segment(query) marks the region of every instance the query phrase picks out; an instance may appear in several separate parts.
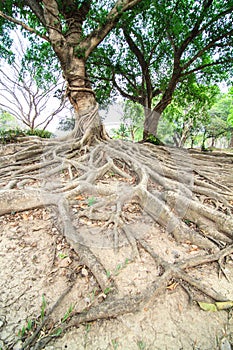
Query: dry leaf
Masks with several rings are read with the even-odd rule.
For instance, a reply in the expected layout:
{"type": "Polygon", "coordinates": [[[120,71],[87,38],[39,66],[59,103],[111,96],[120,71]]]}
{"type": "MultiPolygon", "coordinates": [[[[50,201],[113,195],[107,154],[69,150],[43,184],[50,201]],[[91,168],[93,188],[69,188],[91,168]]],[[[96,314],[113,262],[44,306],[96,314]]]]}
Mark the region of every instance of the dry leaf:
{"type": "Polygon", "coordinates": [[[215,303],[217,307],[218,310],[224,310],[229,309],[233,307],[233,301],[226,301],[224,302],[217,302],[215,303]]]}
{"type": "Polygon", "coordinates": [[[172,291],[175,290],[179,283],[177,282],[172,283],[171,285],[167,286],[167,289],[172,291]]]}

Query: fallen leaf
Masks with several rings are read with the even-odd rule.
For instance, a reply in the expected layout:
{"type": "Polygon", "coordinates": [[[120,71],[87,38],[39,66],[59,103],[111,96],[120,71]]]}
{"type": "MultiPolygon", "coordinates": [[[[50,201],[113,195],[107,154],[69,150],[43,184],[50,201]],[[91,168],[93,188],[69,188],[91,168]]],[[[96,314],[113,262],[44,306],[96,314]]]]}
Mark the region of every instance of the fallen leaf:
{"type": "Polygon", "coordinates": [[[233,307],[233,301],[226,301],[224,302],[217,302],[215,303],[217,307],[218,310],[222,310],[229,309],[233,307]]]}
{"type": "Polygon", "coordinates": [[[81,200],[79,201],[85,200],[85,197],[84,197],[80,195],[79,195],[74,198],[77,200],[81,200]]]}
{"type": "Polygon", "coordinates": [[[22,215],[23,220],[28,220],[29,218],[28,219],[28,214],[24,213],[22,215]]]}
{"type": "Polygon", "coordinates": [[[175,290],[179,283],[177,282],[172,283],[171,285],[167,286],[167,289],[172,291],[175,290]]]}
{"type": "Polygon", "coordinates": [[[198,302],[199,305],[202,310],[207,311],[213,311],[213,312],[217,311],[217,306],[215,304],[211,303],[198,302]]]}
{"type": "Polygon", "coordinates": [[[81,274],[85,277],[89,276],[88,275],[88,272],[86,268],[83,267],[81,271],[81,274]]]}

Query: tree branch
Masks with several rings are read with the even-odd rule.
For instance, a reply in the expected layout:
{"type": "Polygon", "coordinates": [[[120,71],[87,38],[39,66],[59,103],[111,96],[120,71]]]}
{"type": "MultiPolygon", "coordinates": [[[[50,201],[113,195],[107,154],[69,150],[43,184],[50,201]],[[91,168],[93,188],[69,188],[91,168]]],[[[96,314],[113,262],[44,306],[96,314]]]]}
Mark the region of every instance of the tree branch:
{"type": "Polygon", "coordinates": [[[113,77],[113,86],[119,91],[122,96],[132,101],[137,102],[141,104],[141,102],[142,102],[140,97],[139,96],[137,97],[129,94],[124,91],[117,83],[115,79],[115,77],[113,77]]]}
{"type": "Polygon", "coordinates": [[[182,73],[181,76],[182,77],[189,75],[193,73],[201,70],[205,68],[217,65],[226,63],[231,62],[233,62],[233,58],[231,58],[227,60],[220,60],[210,63],[201,65],[187,72],[182,73]]]}
{"type": "MultiPolygon", "coordinates": [[[[233,35],[233,29],[228,32],[229,33],[225,33],[222,35],[220,35],[213,40],[207,45],[203,48],[191,59],[184,65],[182,69],[184,70],[190,66],[191,64],[197,60],[197,58],[201,57],[203,53],[204,53],[211,48],[218,46],[217,43],[219,41],[225,38],[230,37],[233,35]]],[[[227,45],[226,43],[225,47],[227,45]]]]}
{"type": "Polygon", "coordinates": [[[144,73],[147,66],[147,65],[142,52],[141,51],[135,43],[131,37],[124,28],[123,30],[124,36],[129,46],[131,51],[134,53],[137,58],[140,65],[142,69],[142,73],[143,71],[144,73]]]}
{"type": "Polygon", "coordinates": [[[107,35],[119,20],[122,14],[126,11],[130,9],[143,0],[118,0],[115,5],[112,9],[107,16],[105,21],[104,24],[100,25],[99,27],[83,40],[84,41],[80,44],[81,48],[85,49],[85,58],[87,58],[94,49],[107,35]]]}
{"type": "Polygon", "coordinates": [[[203,2],[203,7],[202,11],[197,20],[195,24],[188,37],[186,38],[181,46],[178,51],[179,51],[180,55],[181,57],[181,55],[187,47],[190,42],[199,34],[200,34],[199,31],[200,24],[201,24],[205,16],[207,9],[212,5],[213,1],[214,0],[208,0],[203,2]]]}
{"type": "Polygon", "coordinates": [[[5,14],[1,11],[0,12],[0,17],[1,17],[7,20],[20,26],[26,30],[36,35],[49,42],[50,42],[49,37],[48,37],[45,35],[41,34],[33,28],[30,27],[23,22],[12,17],[5,14]]]}
{"type": "Polygon", "coordinates": [[[39,4],[39,2],[31,0],[24,0],[24,2],[32,11],[37,17],[42,24],[46,27],[46,22],[44,16],[42,7],[39,4]]]}

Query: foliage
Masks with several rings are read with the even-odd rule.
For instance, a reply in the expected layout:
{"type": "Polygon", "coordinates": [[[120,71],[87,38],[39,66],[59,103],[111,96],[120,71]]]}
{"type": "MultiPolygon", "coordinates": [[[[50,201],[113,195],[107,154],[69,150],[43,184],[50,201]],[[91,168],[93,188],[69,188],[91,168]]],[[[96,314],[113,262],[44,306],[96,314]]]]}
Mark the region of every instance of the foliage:
{"type": "Polygon", "coordinates": [[[14,128],[16,129],[11,129],[3,130],[5,129],[0,129],[0,143],[6,144],[7,143],[13,143],[18,142],[18,138],[29,136],[37,136],[43,138],[48,138],[52,137],[52,133],[46,130],[35,129],[33,130],[25,130],[18,128],[14,128]]]}
{"type": "Polygon", "coordinates": [[[13,116],[8,112],[0,109],[0,128],[1,132],[3,130],[11,129],[17,126],[17,122],[14,116],[13,116]]]}
{"type": "MultiPolygon", "coordinates": [[[[2,39],[2,44],[0,47],[0,56],[7,59],[11,53],[12,60],[15,54],[11,51],[12,39],[10,35],[11,30],[15,30],[17,26],[21,27],[23,34],[30,41],[30,45],[25,53],[23,62],[30,63],[32,68],[36,70],[36,76],[38,83],[43,85],[45,81],[51,81],[54,77],[52,73],[57,70],[62,62],[58,58],[56,50],[50,37],[50,28],[45,18],[44,11],[44,3],[35,1],[20,1],[6,0],[0,3],[0,11],[2,12],[0,18],[0,35],[2,39]]],[[[65,38],[71,37],[69,43],[74,49],[76,56],[88,58],[87,50],[91,41],[91,37],[98,37],[98,43],[93,47],[91,51],[99,44],[113,27],[123,13],[132,7],[139,1],[110,1],[103,0],[101,1],[64,1],[56,0],[51,3],[50,12],[54,11],[55,8],[58,13],[57,20],[54,24],[65,38]],[[74,26],[77,26],[75,41],[72,39],[74,36],[74,26]],[[77,21],[70,21],[70,18],[77,18],[77,21]]]]}
{"type": "Polygon", "coordinates": [[[32,136],[37,136],[41,138],[51,138],[53,134],[51,134],[53,133],[47,130],[35,129],[33,130],[28,130],[24,131],[25,135],[32,136]]]}
{"type": "Polygon", "coordinates": [[[129,131],[127,127],[124,123],[121,123],[118,129],[114,129],[113,132],[113,138],[120,139],[129,139],[130,135],[129,131]]]}
{"type": "Polygon", "coordinates": [[[155,145],[161,146],[165,144],[157,137],[152,134],[149,134],[146,139],[145,141],[151,143],[155,145]]]}
{"type": "Polygon", "coordinates": [[[231,119],[233,103],[233,96],[231,92],[232,88],[227,93],[223,94],[219,94],[216,102],[210,110],[209,113],[209,122],[204,124],[205,139],[212,138],[212,147],[215,141],[220,137],[226,136],[228,140],[232,137],[233,127],[231,123],[231,119]]]}
{"type": "MultiPolygon", "coordinates": [[[[172,100],[176,89],[181,89],[188,94],[195,84],[207,87],[223,80],[231,80],[232,76],[233,37],[232,24],[233,2],[193,1],[183,1],[177,2],[170,0],[152,2],[148,9],[147,0],[143,2],[137,14],[131,13],[123,16],[118,26],[109,39],[105,40],[90,59],[90,75],[93,79],[98,91],[102,89],[105,94],[105,99],[115,95],[117,90],[123,97],[150,109],[154,102],[155,111],[162,113],[172,100]],[[97,65],[100,56],[103,63],[100,69],[97,65]]],[[[190,97],[193,99],[193,92],[190,97]]]]}
{"type": "MultiPolygon", "coordinates": [[[[39,85],[52,79],[54,70],[60,66],[68,83],[72,83],[81,76],[85,83],[85,88],[89,89],[92,81],[96,90],[96,100],[106,103],[118,93],[130,100],[150,109],[155,101],[154,109],[157,113],[161,114],[171,102],[175,91],[180,88],[188,92],[195,84],[209,86],[224,79],[229,81],[232,77],[233,31],[232,26],[233,0],[225,2],[217,1],[190,0],[177,2],[172,0],[151,2],[147,0],[102,1],[52,1],[48,6],[47,2],[5,0],[0,6],[0,29],[0,36],[6,36],[3,42],[6,48],[0,52],[1,56],[5,58],[7,49],[10,55],[11,41],[9,35],[9,30],[20,24],[23,29],[24,35],[28,37],[31,43],[24,57],[24,62],[28,62],[37,68],[37,81],[39,85]],[[85,72],[78,73],[77,59],[81,60],[88,71],[87,77],[85,72]],[[53,26],[55,30],[51,30],[50,20],[53,26]],[[74,21],[69,20],[74,17],[74,21]]],[[[156,135],[156,124],[145,123],[146,133],[156,135]]],[[[70,98],[75,93],[70,92],[69,97],[75,108],[78,109],[76,98],[70,98]]],[[[146,119],[152,116],[145,114],[146,119]]]]}
{"type": "Polygon", "coordinates": [[[203,125],[208,124],[210,120],[209,110],[215,102],[217,97],[220,92],[219,88],[216,86],[211,86],[207,87],[204,85],[194,83],[185,88],[182,85],[175,91],[173,100],[163,113],[162,124],[167,126],[163,129],[159,127],[158,136],[166,142],[165,139],[170,143],[174,144],[179,147],[183,147],[186,141],[195,133],[203,130],[203,125]],[[167,127],[169,123],[171,127],[167,127]]]}
{"type": "Polygon", "coordinates": [[[139,141],[142,139],[143,125],[144,113],[143,108],[139,103],[135,103],[129,100],[125,100],[123,103],[123,115],[121,118],[121,123],[118,129],[114,130],[114,137],[117,138],[126,139],[134,141],[139,141]]]}
{"type": "Polygon", "coordinates": [[[73,130],[75,125],[75,118],[73,117],[69,117],[65,116],[60,118],[59,123],[58,130],[66,131],[73,130]]]}
{"type": "Polygon", "coordinates": [[[204,144],[207,139],[212,139],[212,147],[218,138],[226,136],[229,140],[232,130],[230,118],[233,101],[231,96],[230,89],[228,93],[220,93],[219,89],[214,86],[207,88],[204,86],[200,85],[198,86],[193,86],[193,102],[190,97],[191,97],[192,93],[188,92],[187,96],[181,91],[177,90],[173,100],[164,113],[160,121],[158,132],[158,137],[167,143],[182,147],[188,142],[192,145],[201,143],[204,144]]]}

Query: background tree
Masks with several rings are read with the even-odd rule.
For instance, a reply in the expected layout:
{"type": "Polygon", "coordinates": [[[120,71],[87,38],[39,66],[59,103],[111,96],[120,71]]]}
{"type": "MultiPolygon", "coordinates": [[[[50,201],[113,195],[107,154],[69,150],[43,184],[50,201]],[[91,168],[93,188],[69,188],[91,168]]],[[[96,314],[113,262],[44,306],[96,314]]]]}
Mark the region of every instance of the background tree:
{"type": "Polygon", "coordinates": [[[0,130],[5,130],[17,127],[17,122],[14,116],[12,115],[8,112],[1,109],[0,110],[0,130]]]}
{"type": "Polygon", "coordinates": [[[219,94],[217,100],[209,112],[209,123],[203,123],[204,127],[205,137],[204,139],[212,139],[212,143],[211,146],[214,146],[217,139],[225,136],[229,140],[229,144],[231,148],[233,129],[231,122],[231,120],[233,101],[232,89],[231,87],[227,93],[219,94]]]}
{"type": "Polygon", "coordinates": [[[26,53],[29,54],[25,46],[26,41],[22,42],[22,38],[20,38],[19,34],[14,34],[17,40],[17,46],[13,50],[14,58],[13,62],[7,64],[4,62],[0,67],[0,106],[12,115],[22,124],[32,130],[36,128],[46,129],[55,116],[57,116],[65,107],[66,101],[64,95],[64,82],[59,71],[54,69],[49,76],[44,75],[40,77],[40,69],[36,70],[28,61],[24,59],[26,53]]]}
{"type": "Polygon", "coordinates": [[[166,107],[170,104],[175,90],[181,84],[186,87],[195,83],[209,85],[231,77],[232,73],[233,61],[232,57],[233,37],[232,21],[233,1],[221,2],[216,2],[212,0],[200,1],[175,1],[167,0],[154,2],[149,8],[144,9],[136,16],[130,15],[122,18],[120,23],[121,27],[114,32],[115,36],[112,40],[118,44],[114,46],[108,42],[103,46],[102,54],[105,59],[104,69],[97,72],[97,79],[101,77],[105,87],[107,79],[112,82],[107,90],[108,95],[110,88],[114,88],[121,93],[124,97],[141,104],[146,108],[151,108],[153,99],[158,95],[160,96],[152,110],[158,114],[149,113],[145,114],[144,137],[148,133],[156,133],[159,117],[166,107]]]}
{"type": "MultiPolygon", "coordinates": [[[[3,57],[9,49],[10,44],[8,31],[18,25],[27,31],[48,42],[51,45],[46,49],[52,48],[60,63],[63,75],[67,83],[67,94],[76,112],[77,122],[77,127],[74,133],[77,137],[82,136],[85,132],[89,135],[103,136],[102,128],[94,93],[91,87],[90,81],[86,73],[86,61],[90,54],[115,26],[124,12],[130,9],[141,0],[119,0],[115,2],[99,1],[101,2],[86,0],[82,1],[68,0],[64,1],[46,0],[39,1],[33,0],[16,1],[7,0],[0,3],[1,29],[1,36],[7,35],[8,41],[4,38],[4,43],[8,46],[2,50],[3,57]]],[[[37,39],[32,46],[38,49],[37,39]]]]}
{"type": "Polygon", "coordinates": [[[167,141],[174,144],[178,147],[183,147],[188,139],[191,140],[191,148],[195,135],[204,130],[204,125],[208,125],[210,118],[209,112],[214,103],[216,102],[217,96],[220,92],[219,88],[216,86],[207,86],[194,83],[186,87],[182,86],[179,86],[174,93],[173,99],[170,105],[166,109],[163,114],[162,119],[168,121],[170,124],[170,136],[169,138],[166,129],[164,129],[164,134],[160,132],[162,131],[159,124],[158,134],[162,140],[167,137],[167,141]],[[171,128],[172,130],[172,136],[171,133],[171,128]]]}

